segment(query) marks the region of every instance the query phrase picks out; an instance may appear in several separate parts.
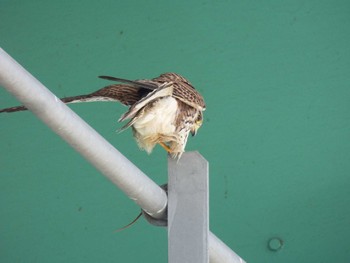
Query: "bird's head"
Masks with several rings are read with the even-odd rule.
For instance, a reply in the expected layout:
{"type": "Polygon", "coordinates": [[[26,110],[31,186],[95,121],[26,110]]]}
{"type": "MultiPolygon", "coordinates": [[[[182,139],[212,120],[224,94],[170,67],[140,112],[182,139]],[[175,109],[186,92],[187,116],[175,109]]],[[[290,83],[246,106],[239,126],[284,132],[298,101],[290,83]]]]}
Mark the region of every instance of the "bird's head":
{"type": "Polygon", "coordinates": [[[198,130],[201,126],[203,122],[203,116],[201,111],[198,115],[198,116],[191,129],[191,131],[190,131],[192,136],[195,136],[196,135],[198,130]]]}

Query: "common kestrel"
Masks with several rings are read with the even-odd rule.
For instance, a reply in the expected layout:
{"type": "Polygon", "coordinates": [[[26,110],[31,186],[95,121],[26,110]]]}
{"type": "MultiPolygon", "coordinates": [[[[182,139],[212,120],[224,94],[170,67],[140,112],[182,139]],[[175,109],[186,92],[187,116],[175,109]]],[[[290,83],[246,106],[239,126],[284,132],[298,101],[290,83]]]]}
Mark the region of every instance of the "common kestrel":
{"type": "MultiPolygon", "coordinates": [[[[89,102],[100,101],[118,101],[127,106],[129,106],[129,110],[120,117],[119,121],[129,120],[120,130],[131,127],[135,138],[140,148],[150,153],[156,144],[160,144],[173,158],[179,158],[184,151],[187,141],[189,133],[194,136],[202,124],[205,105],[203,98],[195,89],[190,82],[180,75],[175,73],[165,73],[157,77],[149,80],[143,79],[134,81],[107,76],[100,76],[100,78],[119,82],[119,84],[113,84],[105,87],[90,94],[71,97],[67,97],[60,99],[65,103],[89,102]]],[[[19,106],[0,110],[0,112],[12,112],[26,110],[25,106],[19,106]]]]}

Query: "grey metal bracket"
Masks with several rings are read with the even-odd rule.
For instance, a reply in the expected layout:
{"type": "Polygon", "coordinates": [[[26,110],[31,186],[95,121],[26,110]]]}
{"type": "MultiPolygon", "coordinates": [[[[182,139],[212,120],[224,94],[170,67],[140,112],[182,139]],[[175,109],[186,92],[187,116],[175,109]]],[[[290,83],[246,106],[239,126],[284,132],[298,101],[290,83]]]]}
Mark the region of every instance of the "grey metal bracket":
{"type": "Polygon", "coordinates": [[[208,248],[209,220],[208,210],[208,162],[197,152],[188,152],[183,154],[180,160],[175,160],[169,157],[168,160],[168,263],[209,263],[208,248]]]}
{"type": "MultiPolygon", "coordinates": [[[[159,218],[155,218],[150,215],[145,211],[142,209],[141,208],[142,214],[147,221],[151,224],[155,226],[166,227],[168,226],[168,218],[167,209],[164,211],[163,216],[159,218]]],[[[164,184],[160,186],[167,194],[168,192],[168,184],[164,184]]]]}

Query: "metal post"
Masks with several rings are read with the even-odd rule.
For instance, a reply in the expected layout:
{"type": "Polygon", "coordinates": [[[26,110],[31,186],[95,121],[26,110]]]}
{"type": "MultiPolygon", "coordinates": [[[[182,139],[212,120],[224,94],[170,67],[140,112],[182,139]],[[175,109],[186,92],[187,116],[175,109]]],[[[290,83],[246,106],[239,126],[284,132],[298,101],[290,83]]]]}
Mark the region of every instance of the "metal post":
{"type": "Polygon", "coordinates": [[[178,162],[170,157],[168,159],[168,253],[169,263],[209,263],[208,248],[209,220],[208,211],[209,202],[208,197],[208,162],[197,152],[188,152],[183,154],[181,159],[178,162]]]}
{"type": "Polygon", "coordinates": [[[211,232],[209,234],[209,257],[210,263],[245,263],[245,261],[241,258],[223,242],[215,235],[211,232]]]}
{"type": "MultiPolygon", "coordinates": [[[[70,109],[3,50],[0,47],[0,84],[12,94],[56,133],[66,141],[96,168],[116,185],[145,211],[152,216],[156,218],[162,218],[166,210],[167,202],[167,197],[165,191],[158,186],[100,135],[70,109]]],[[[210,263],[243,263],[243,260],[213,234],[209,232],[209,243],[210,263]]]]}

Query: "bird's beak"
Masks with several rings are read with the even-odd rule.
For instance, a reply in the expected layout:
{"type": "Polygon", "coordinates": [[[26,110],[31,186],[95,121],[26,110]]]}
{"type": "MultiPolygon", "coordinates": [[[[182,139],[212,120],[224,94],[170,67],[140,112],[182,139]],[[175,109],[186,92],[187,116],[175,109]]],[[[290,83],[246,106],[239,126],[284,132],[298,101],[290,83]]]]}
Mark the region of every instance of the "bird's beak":
{"type": "Polygon", "coordinates": [[[196,135],[197,133],[197,129],[194,129],[190,131],[192,136],[192,137],[196,135]]]}
{"type": "Polygon", "coordinates": [[[192,127],[191,132],[190,130],[192,136],[195,136],[196,135],[199,128],[201,127],[202,123],[202,119],[196,121],[194,126],[192,127]]]}

